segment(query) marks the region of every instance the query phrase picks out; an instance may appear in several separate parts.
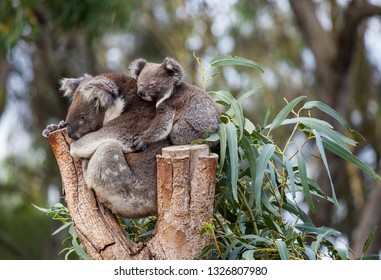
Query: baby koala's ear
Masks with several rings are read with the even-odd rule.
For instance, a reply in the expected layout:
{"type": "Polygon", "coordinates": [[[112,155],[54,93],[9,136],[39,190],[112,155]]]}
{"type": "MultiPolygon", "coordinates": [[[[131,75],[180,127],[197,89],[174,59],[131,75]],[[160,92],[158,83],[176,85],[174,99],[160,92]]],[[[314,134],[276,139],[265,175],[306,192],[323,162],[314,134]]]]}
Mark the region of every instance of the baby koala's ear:
{"type": "Polygon", "coordinates": [[[132,75],[135,79],[137,79],[143,69],[147,64],[147,61],[145,59],[141,58],[134,60],[129,66],[130,71],[132,75]]]}
{"type": "Polygon", "coordinates": [[[64,78],[59,81],[60,86],[60,90],[63,91],[63,95],[66,97],[72,98],[76,90],[82,81],[83,81],[92,77],[91,75],[86,74],[85,73],[83,77],[75,78],[64,78]]]}
{"type": "Polygon", "coordinates": [[[166,72],[175,79],[175,85],[179,85],[182,81],[184,77],[184,69],[175,59],[168,57],[163,61],[162,65],[166,72]]]}

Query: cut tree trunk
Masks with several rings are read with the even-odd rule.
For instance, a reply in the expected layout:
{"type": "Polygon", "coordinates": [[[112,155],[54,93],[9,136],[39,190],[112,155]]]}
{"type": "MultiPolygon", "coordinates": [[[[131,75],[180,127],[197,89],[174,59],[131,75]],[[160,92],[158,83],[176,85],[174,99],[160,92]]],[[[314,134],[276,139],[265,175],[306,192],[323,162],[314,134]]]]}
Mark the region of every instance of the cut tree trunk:
{"type": "Polygon", "coordinates": [[[172,146],[164,148],[161,155],[157,155],[158,218],[152,239],[144,244],[137,244],[128,240],[116,217],[106,208],[99,204],[93,191],[87,187],[83,176],[81,160],[73,159],[70,154],[70,139],[67,135],[66,129],[61,129],[50,134],[48,139],[56,158],[61,175],[65,199],[76,231],[87,253],[91,259],[188,259],[197,259],[201,251],[209,242],[208,236],[199,234],[204,222],[209,222],[213,215],[216,171],[218,158],[217,154],[209,154],[209,149],[207,145],[172,146]]]}

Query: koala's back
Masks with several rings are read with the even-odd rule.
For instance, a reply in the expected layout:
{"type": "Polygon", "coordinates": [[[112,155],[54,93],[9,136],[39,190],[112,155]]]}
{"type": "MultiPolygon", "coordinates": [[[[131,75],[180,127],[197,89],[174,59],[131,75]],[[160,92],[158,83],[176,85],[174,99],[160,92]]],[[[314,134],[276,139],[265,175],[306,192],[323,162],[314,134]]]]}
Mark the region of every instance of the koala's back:
{"type": "Polygon", "coordinates": [[[190,84],[183,82],[175,89],[175,91],[172,96],[168,100],[168,105],[176,109],[176,113],[174,121],[183,120],[192,126],[196,131],[203,132],[207,130],[214,132],[217,130],[220,120],[220,114],[217,105],[205,91],[200,88],[190,84]]]}

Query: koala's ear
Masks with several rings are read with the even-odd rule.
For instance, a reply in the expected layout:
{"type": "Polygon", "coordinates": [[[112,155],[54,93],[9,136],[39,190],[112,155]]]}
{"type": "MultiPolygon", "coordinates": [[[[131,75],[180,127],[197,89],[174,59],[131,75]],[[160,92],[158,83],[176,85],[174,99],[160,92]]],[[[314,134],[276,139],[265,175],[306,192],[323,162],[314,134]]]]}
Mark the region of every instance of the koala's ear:
{"type": "Polygon", "coordinates": [[[137,79],[143,69],[147,64],[147,61],[145,59],[141,58],[133,61],[129,66],[129,68],[133,77],[136,79],[137,79]]]}
{"type": "Polygon", "coordinates": [[[110,79],[101,75],[89,80],[83,85],[83,89],[82,93],[85,100],[89,102],[95,101],[95,108],[104,108],[106,109],[111,107],[115,102],[119,95],[118,86],[110,79]]]}
{"type": "Polygon", "coordinates": [[[80,84],[83,80],[93,77],[87,74],[84,74],[84,76],[79,78],[64,78],[59,81],[60,86],[60,90],[63,91],[63,95],[66,97],[72,98],[76,90],[80,84]]]}
{"type": "Polygon", "coordinates": [[[184,70],[182,66],[175,60],[172,58],[168,57],[163,61],[162,66],[167,73],[175,79],[175,85],[179,85],[182,81],[184,77],[184,70]]]}

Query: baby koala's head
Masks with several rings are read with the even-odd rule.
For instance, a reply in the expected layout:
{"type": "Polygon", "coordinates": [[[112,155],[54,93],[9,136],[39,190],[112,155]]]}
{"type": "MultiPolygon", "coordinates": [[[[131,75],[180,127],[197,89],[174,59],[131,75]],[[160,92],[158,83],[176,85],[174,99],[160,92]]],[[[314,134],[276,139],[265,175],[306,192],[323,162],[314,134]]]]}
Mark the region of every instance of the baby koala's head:
{"type": "Polygon", "coordinates": [[[171,96],[174,88],[182,82],[184,75],[184,71],[181,65],[174,59],[168,57],[160,64],[146,62],[146,60],[141,58],[134,61],[129,66],[131,73],[137,81],[138,90],[137,93],[143,99],[147,101],[156,101],[156,107],[162,102],[171,96]]]}

